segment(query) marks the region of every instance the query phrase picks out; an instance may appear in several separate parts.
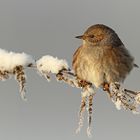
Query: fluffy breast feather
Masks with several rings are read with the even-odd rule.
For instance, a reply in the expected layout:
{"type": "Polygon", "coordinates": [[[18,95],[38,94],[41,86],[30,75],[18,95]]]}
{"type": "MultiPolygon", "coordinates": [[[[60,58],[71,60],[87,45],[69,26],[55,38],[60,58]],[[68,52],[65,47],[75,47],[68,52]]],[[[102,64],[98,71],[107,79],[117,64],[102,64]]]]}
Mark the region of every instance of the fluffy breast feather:
{"type": "Polygon", "coordinates": [[[78,77],[84,80],[88,81],[92,83],[97,87],[98,87],[105,82],[109,83],[112,82],[123,82],[127,75],[132,69],[134,65],[134,59],[130,54],[127,49],[123,46],[115,47],[110,46],[94,47],[90,47],[82,46],[78,48],[73,57],[73,68],[78,77]]]}

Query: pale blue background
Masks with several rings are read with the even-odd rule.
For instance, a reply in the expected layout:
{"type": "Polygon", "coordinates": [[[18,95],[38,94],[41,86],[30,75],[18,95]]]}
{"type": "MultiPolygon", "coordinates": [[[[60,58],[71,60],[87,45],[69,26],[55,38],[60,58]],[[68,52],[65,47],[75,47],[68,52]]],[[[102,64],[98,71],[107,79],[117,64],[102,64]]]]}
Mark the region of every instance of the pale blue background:
{"type": "MultiPolygon", "coordinates": [[[[0,48],[1,48],[18,52],[23,52],[23,51],[32,55],[37,59],[46,54],[56,56],[67,59],[70,66],[71,64],[72,56],[74,52],[80,44],[81,40],[76,40],[74,37],[83,33],[88,26],[98,23],[103,23],[113,28],[118,34],[126,46],[136,58],[136,63],[140,65],[140,16],[140,0],[134,0],[132,1],[124,0],[49,0],[0,0],[0,48]]],[[[80,90],[64,84],[57,83],[54,79],[49,83],[38,75],[37,76],[36,71],[28,69],[27,74],[28,79],[27,92],[28,102],[23,102],[19,96],[17,83],[12,79],[5,82],[0,82],[0,140],[70,140],[84,140],[88,139],[86,135],[86,128],[87,124],[85,119],[84,127],[79,135],[75,135],[75,129],[77,128],[78,120],[77,116],[80,103],[80,90]]],[[[93,140],[99,140],[103,139],[108,140],[125,140],[140,139],[140,116],[134,115],[129,112],[123,111],[118,111],[105,93],[99,90],[96,95],[94,102],[93,140]]],[[[125,82],[125,86],[136,90],[140,89],[140,70],[135,68],[125,82]]]]}

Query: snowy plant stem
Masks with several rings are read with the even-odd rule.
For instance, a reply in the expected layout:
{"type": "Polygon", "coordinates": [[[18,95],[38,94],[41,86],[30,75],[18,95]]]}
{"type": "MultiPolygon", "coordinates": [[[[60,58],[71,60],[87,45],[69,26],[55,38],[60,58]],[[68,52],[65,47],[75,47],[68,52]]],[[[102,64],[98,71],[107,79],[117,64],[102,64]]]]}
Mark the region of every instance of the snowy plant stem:
{"type": "Polygon", "coordinates": [[[76,129],[76,133],[79,133],[80,132],[83,125],[84,117],[83,116],[85,111],[86,105],[86,97],[81,95],[81,103],[80,107],[79,116],[78,128],[76,129]]]}
{"type": "Polygon", "coordinates": [[[93,103],[93,94],[92,94],[88,96],[88,110],[87,108],[88,112],[88,124],[87,133],[88,137],[91,137],[91,127],[92,119],[93,111],[92,107],[93,103]]]}
{"type": "Polygon", "coordinates": [[[134,91],[126,89],[123,90],[130,93],[130,94],[137,95],[138,93],[134,91]]]}

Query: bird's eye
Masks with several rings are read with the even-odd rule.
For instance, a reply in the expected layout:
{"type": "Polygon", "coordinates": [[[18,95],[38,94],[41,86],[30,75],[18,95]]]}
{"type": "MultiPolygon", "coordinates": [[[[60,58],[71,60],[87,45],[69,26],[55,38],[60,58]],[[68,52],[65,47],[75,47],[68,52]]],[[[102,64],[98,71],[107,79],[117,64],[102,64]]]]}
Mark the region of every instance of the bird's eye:
{"type": "Polygon", "coordinates": [[[91,35],[88,37],[93,38],[94,38],[94,35],[91,35]]]}

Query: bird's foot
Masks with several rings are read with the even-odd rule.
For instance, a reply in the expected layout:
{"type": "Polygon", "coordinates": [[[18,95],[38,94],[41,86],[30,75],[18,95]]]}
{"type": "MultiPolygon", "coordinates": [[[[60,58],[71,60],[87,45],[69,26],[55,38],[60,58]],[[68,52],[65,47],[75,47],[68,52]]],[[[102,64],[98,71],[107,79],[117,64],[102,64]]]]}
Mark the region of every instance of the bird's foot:
{"type": "Polygon", "coordinates": [[[92,85],[92,84],[84,80],[82,80],[78,78],[77,80],[78,82],[79,87],[84,88],[88,86],[88,85],[92,85]]]}
{"type": "Polygon", "coordinates": [[[103,90],[107,92],[110,98],[112,98],[113,95],[110,91],[110,87],[108,83],[104,83],[103,86],[103,90]]]}

